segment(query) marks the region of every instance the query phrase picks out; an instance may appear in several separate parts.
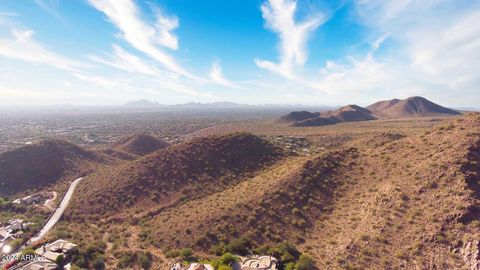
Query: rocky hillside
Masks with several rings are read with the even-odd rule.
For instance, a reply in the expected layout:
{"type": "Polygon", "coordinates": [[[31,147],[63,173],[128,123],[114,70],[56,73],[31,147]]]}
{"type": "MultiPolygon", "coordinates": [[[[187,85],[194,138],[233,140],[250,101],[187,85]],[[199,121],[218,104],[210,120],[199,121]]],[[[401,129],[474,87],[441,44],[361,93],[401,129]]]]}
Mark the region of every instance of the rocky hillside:
{"type": "Polygon", "coordinates": [[[208,252],[216,246],[230,243],[241,237],[248,237],[252,245],[277,244],[287,240],[291,242],[301,242],[317,220],[324,212],[334,198],[336,190],[349,183],[341,176],[351,165],[357,154],[354,148],[340,151],[333,151],[312,159],[307,159],[300,157],[282,161],[249,179],[227,188],[220,192],[191,201],[175,208],[168,209],[147,222],[147,227],[152,228],[151,233],[148,237],[155,240],[154,244],[166,250],[174,248],[191,247],[208,252]]]}
{"type": "MultiPolygon", "coordinates": [[[[289,123],[293,126],[321,126],[334,124],[342,122],[346,122],[363,121],[373,120],[377,119],[375,115],[370,111],[357,105],[347,105],[336,110],[319,113],[308,113],[312,117],[300,120],[292,121],[288,122],[284,121],[282,122],[289,123]]],[[[295,115],[295,112],[294,112],[284,117],[295,115]]],[[[306,117],[309,115],[305,113],[301,114],[306,117]]],[[[292,117],[288,117],[289,119],[293,119],[292,117]]]]}
{"type": "Polygon", "coordinates": [[[289,123],[289,124],[306,120],[314,118],[316,118],[321,114],[319,113],[314,113],[306,111],[295,111],[281,117],[278,122],[283,123],[289,123]]]}
{"type": "Polygon", "coordinates": [[[123,151],[130,154],[141,155],[146,155],[166,147],[170,144],[162,140],[149,135],[143,134],[136,134],[138,135],[127,136],[121,139],[113,145],[116,150],[123,151]]]}
{"type": "Polygon", "coordinates": [[[79,187],[79,191],[74,203],[75,212],[84,214],[126,216],[128,209],[146,211],[153,211],[190,199],[204,196],[212,192],[220,190],[240,180],[247,175],[275,161],[283,155],[282,151],[277,147],[255,136],[247,134],[236,134],[224,136],[218,136],[196,139],[190,142],[168,147],[142,158],[120,166],[115,166],[87,177],[79,187]]]}
{"type": "Polygon", "coordinates": [[[411,117],[442,116],[459,115],[460,113],[454,110],[441,106],[426,99],[422,97],[412,97],[402,100],[397,99],[382,101],[372,104],[366,108],[371,111],[380,117],[385,118],[402,118],[411,117]]]}
{"type": "Polygon", "coordinates": [[[302,246],[314,254],[320,269],[364,269],[376,264],[381,269],[475,269],[472,265],[478,265],[478,238],[480,234],[478,178],[478,146],[480,142],[480,115],[476,114],[464,118],[448,121],[422,134],[396,139],[381,145],[377,144],[362,150],[356,163],[343,177],[350,180],[351,185],[342,192],[337,194],[336,200],[330,205],[331,211],[317,221],[310,233],[309,237],[302,246]]]}
{"type": "Polygon", "coordinates": [[[103,162],[101,157],[91,152],[85,150],[73,144],[59,140],[46,140],[35,144],[25,146],[0,154],[0,195],[13,193],[31,189],[43,188],[45,185],[52,184],[68,176],[75,177],[85,173],[97,163],[103,162]]]}
{"type": "Polygon", "coordinates": [[[82,228],[90,227],[94,230],[105,230],[107,242],[113,246],[121,239],[126,239],[119,249],[154,251],[157,262],[165,262],[163,255],[177,248],[192,248],[197,255],[206,256],[225,251],[265,253],[272,246],[285,242],[294,243],[303,252],[313,257],[319,269],[478,269],[480,262],[478,255],[480,234],[480,114],[470,114],[462,117],[440,121],[431,128],[402,133],[390,132],[371,133],[333,149],[314,154],[287,156],[278,148],[254,135],[240,134],[200,138],[187,143],[171,146],[136,161],[89,176],[80,185],[65,220],[76,220],[69,224],[69,229],[78,233],[73,237],[82,237],[82,228]]]}

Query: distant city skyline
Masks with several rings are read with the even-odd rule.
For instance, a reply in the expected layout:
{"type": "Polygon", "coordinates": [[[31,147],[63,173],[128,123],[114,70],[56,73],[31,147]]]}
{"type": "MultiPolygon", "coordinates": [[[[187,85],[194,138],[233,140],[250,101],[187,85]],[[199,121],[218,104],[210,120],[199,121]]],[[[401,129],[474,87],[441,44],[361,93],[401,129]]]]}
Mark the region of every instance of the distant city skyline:
{"type": "Polygon", "coordinates": [[[244,104],[295,104],[335,106],[349,104],[367,105],[379,100],[420,96],[449,107],[476,107],[480,102],[480,1],[426,0],[422,1],[400,0],[383,1],[379,0],[258,0],[236,1],[206,0],[202,1],[172,0],[139,1],[127,0],[39,0],[23,1],[5,0],[0,3],[0,106],[21,105],[119,105],[143,99],[166,104],[229,102],[244,104]]]}

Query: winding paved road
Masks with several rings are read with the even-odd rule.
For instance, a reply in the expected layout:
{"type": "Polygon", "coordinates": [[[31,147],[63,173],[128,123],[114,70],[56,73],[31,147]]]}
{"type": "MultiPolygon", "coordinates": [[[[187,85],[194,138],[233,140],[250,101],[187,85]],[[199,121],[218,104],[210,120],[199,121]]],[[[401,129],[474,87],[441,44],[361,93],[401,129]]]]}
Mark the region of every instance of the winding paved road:
{"type": "Polygon", "coordinates": [[[36,236],[32,237],[28,242],[30,244],[40,240],[49,232],[60,219],[63,214],[65,210],[68,206],[73,194],[75,189],[78,184],[83,178],[84,177],[81,177],[73,181],[70,185],[67,191],[60,204],[55,211],[48,221],[36,236]]]}
{"type": "MultiPolygon", "coordinates": [[[[83,178],[83,176],[73,181],[70,185],[66,193],[61,202],[53,214],[52,214],[47,222],[39,232],[37,235],[28,240],[26,244],[22,245],[13,255],[13,257],[18,257],[26,246],[43,239],[47,233],[51,230],[60,219],[64,212],[66,208],[67,208],[72,197],[75,189],[78,184],[83,178]]],[[[0,263],[1,268],[14,260],[2,260],[0,263]]]]}

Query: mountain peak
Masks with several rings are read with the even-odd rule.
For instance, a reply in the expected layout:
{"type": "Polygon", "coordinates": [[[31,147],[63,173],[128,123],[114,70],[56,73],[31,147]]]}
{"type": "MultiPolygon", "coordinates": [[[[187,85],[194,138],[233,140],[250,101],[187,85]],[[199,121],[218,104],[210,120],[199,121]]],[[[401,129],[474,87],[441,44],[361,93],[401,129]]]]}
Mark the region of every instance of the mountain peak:
{"type": "Polygon", "coordinates": [[[440,116],[456,115],[461,114],[456,111],[442,106],[430,101],[424,97],[418,96],[414,96],[401,100],[396,99],[381,101],[373,104],[367,107],[370,110],[381,117],[388,118],[397,118],[420,117],[424,117],[431,116],[429,117],[440,116]]]}

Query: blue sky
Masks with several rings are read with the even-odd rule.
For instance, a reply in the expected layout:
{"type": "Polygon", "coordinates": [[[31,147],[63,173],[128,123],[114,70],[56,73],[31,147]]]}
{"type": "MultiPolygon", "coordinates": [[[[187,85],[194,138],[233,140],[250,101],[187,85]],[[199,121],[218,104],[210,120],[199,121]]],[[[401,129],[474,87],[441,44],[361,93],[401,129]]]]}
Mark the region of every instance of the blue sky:
{"type": "Polygon", "coordinates": [[[158,0],[154,1],[122,0],[1,0],[0,5],[0,105],[24,104],[65,104],[108,105],[121,104],[132,100],[147,99],[166,104],[226,101],[254,104],[315,104],[338,105],[354,103],[364,105],[381,99],[402,98],[419,95],[449,106],[475,106],[480,103],[480,0],[464,0],[343,0],[333,1],[311,0],[201,0],[158,0]]]}

